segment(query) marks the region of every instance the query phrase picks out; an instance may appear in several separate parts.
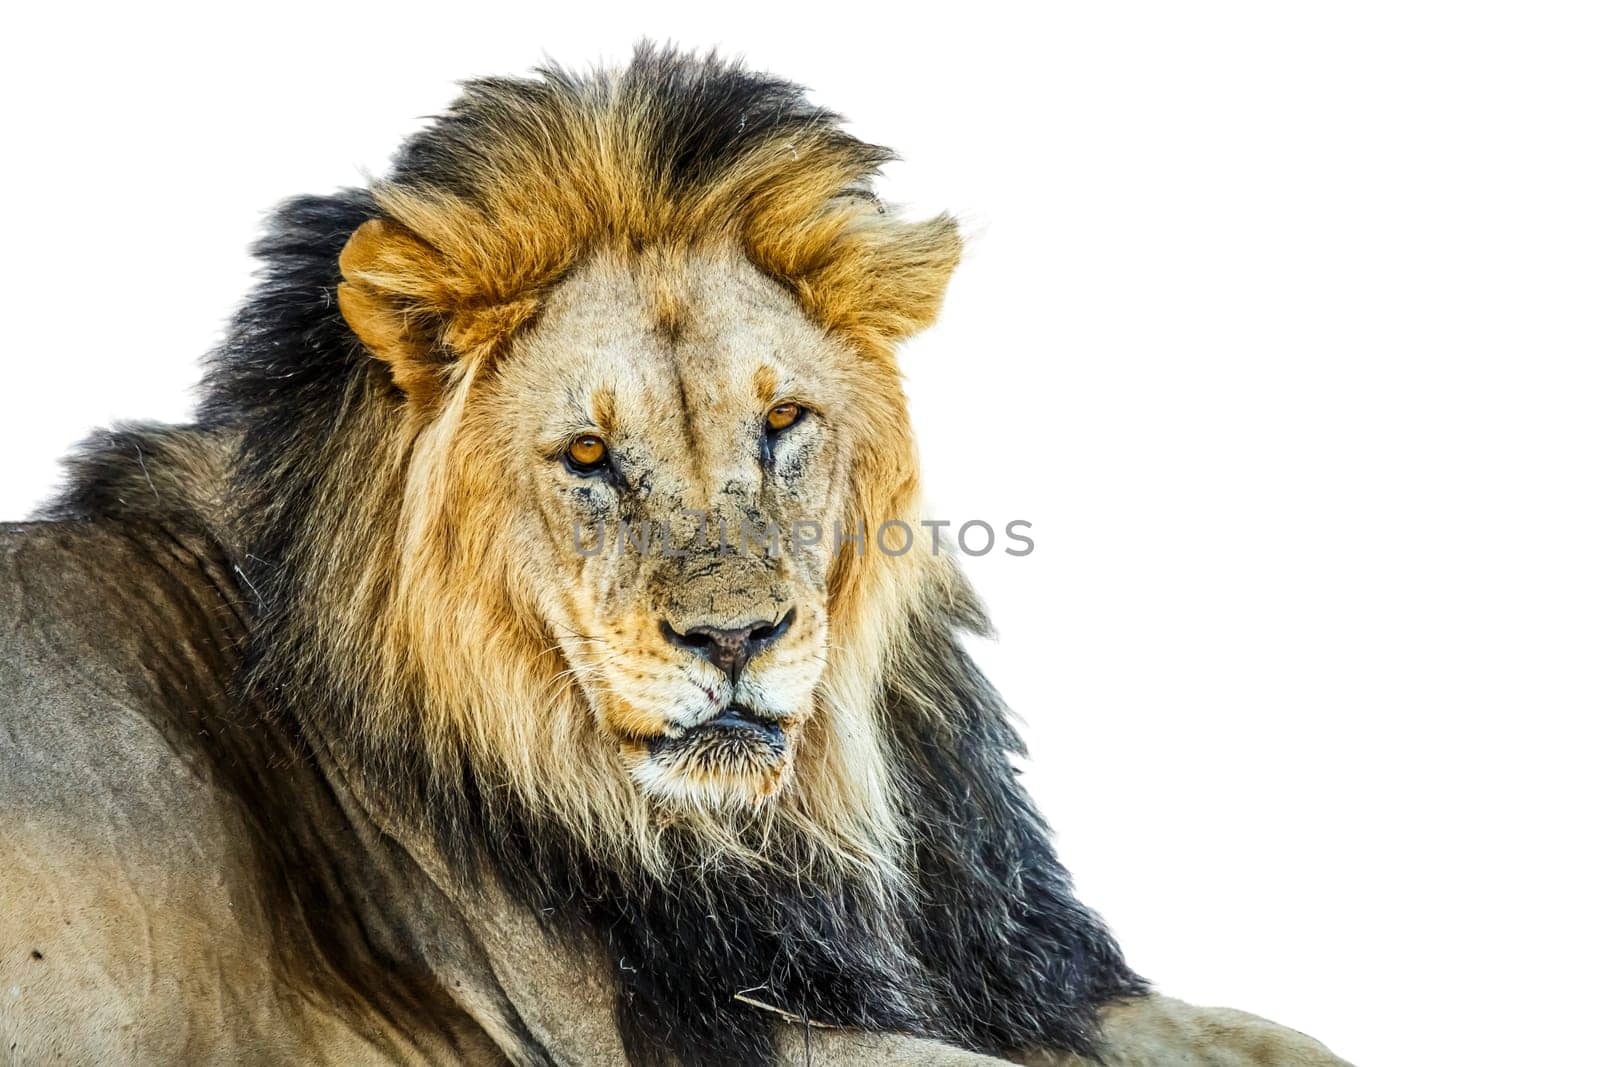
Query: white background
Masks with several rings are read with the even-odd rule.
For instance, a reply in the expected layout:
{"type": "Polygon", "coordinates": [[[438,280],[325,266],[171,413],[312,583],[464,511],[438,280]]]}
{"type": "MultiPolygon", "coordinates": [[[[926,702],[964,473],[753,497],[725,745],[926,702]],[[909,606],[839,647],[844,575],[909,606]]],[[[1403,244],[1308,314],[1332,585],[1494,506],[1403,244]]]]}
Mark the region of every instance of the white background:
{"type": "Polygon", "coordinates": [[[1002,636],[978,651],[1025,724],[1035,759],[1028,774],[1087,900],[1107,915],[1134,963],[1176,996],[1246,1008],[1313,1033],[1361,1065],[1595,1063],[1594,719],[1600,711],[1600,510],[1597,506],[1600,34],[1580,3],[1236,4],[934,5],[450,4],[327,5],[12,11],[3,44],[5,357],[0,388],[0,517],[23,517],[47,492],[66,446],[110,418],[183,418],[197,366],[248,281],[246,252],[263,210],[283,196],[358,182],[466,76],[620,58],[639,35],[721,47],[810,86],[862,136],[900,150],[883,190],[918,214],[954,209],[971,237],[942,325],[907,347],[904,361],[936,515],[1034,522],[1036,554],[972,563],[1002,636]]]}

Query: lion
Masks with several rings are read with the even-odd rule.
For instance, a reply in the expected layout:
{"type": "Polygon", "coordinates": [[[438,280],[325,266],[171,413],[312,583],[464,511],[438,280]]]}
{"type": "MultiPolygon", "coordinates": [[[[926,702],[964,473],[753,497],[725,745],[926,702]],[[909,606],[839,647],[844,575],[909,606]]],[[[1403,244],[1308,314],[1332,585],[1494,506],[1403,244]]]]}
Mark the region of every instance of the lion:
{"type": "Polygon", "coordinates": [[[917,464],[895,347],[934,321],[962,244],[951,217],[909,222],[872,192],[888,150],[859,141],[794,85],[718,58],[644,46],[622,70],[476,80],[367,188],[288,201],[258,245],[262,276],[209,363],[193,424],[120,426],[94,437],[70,460],[67,487],[34,521],[4,527],[0,657],[0,1054],[15,1063],[995,1064],[1341,1064],[1314,1039],[1236,1011],[1193,1007],[1153,992],[1074,888],[1011,764],[1022,748],[1004,707],[960,643],[987,624],[951,552],[880,551],[870,531],[920,515],[917,464]],[[751,526],[831,532],[749,552],[699,533],[751,526]]]}

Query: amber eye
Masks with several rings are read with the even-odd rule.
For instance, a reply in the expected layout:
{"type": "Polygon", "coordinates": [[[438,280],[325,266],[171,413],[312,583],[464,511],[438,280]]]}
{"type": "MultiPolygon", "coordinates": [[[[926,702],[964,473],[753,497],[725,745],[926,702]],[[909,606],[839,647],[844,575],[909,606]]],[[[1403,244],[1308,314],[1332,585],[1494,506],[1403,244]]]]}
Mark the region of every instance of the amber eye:
{"type": "Polygon", "coordinates": [[[800,418],[804,410],[799,404],[792,402],[787,402],[776,405],[766,415],[766,427],[769,432],[778,432],[786,429],[795,424],[800,418]]]}
{"type": "Polygon", "coordinates": [[[594,434],[586,434],[576,438],[569,444],[565,454],[569,465],[580,473],[589,473],[597,470],[606,462],[608,451],[605,441],[594,434]]]}

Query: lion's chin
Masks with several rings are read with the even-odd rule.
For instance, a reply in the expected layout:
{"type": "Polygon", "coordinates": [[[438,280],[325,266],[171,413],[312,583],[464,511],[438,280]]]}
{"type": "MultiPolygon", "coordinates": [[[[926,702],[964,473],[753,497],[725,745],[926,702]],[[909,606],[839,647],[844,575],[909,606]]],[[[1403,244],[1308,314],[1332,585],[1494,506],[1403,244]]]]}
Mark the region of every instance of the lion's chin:
{"type": "Polygon", "coordinates": [[[774,721],[757,718],[737,708],[718,718],[679,733],[624,744],[623,755],[633,780],[645,794],[674,808],[723,809],[759,806],[778,794],[788,777],[793,753],[784,729],[774,721]]]}

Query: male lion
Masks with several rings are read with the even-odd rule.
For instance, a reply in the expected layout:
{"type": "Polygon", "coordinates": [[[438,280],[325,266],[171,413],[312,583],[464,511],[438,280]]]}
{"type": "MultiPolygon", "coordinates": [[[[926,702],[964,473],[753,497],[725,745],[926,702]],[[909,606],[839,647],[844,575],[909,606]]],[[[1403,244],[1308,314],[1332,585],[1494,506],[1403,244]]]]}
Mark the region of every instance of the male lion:
{"type": "Polygon", "coordinates": [[[880,551],[871,532],[918,513],[917,473],[893,347],[933,319],[961,246],[950,218],[908,223],[874,199],[869,182],[889,153],[853,138],[791,85],[723,62],[645,48],[619,73],[476,80],[371,189],[289,201],[259,246],[263,276],[210,365],[196,422],[104,432],[72,461],[69,487],[40,520],[4,528],[0,588],[0,1053],[19,1063],[365,1062],[985,1064],[1340,1064],[1314,1040],[1238,1012],[1193,1008],[1148,992],[1095,914],[1080,904],[1009,764],[1019,739],[957,638],[985,621],[948,553],[880,551]],[[815,523],[830,536],[778,551],[727,551],[718,538],[675,538],[690,513],[719,528],[815,523]],[[597,550],[623,524],[666,534],[597,550]]]}

